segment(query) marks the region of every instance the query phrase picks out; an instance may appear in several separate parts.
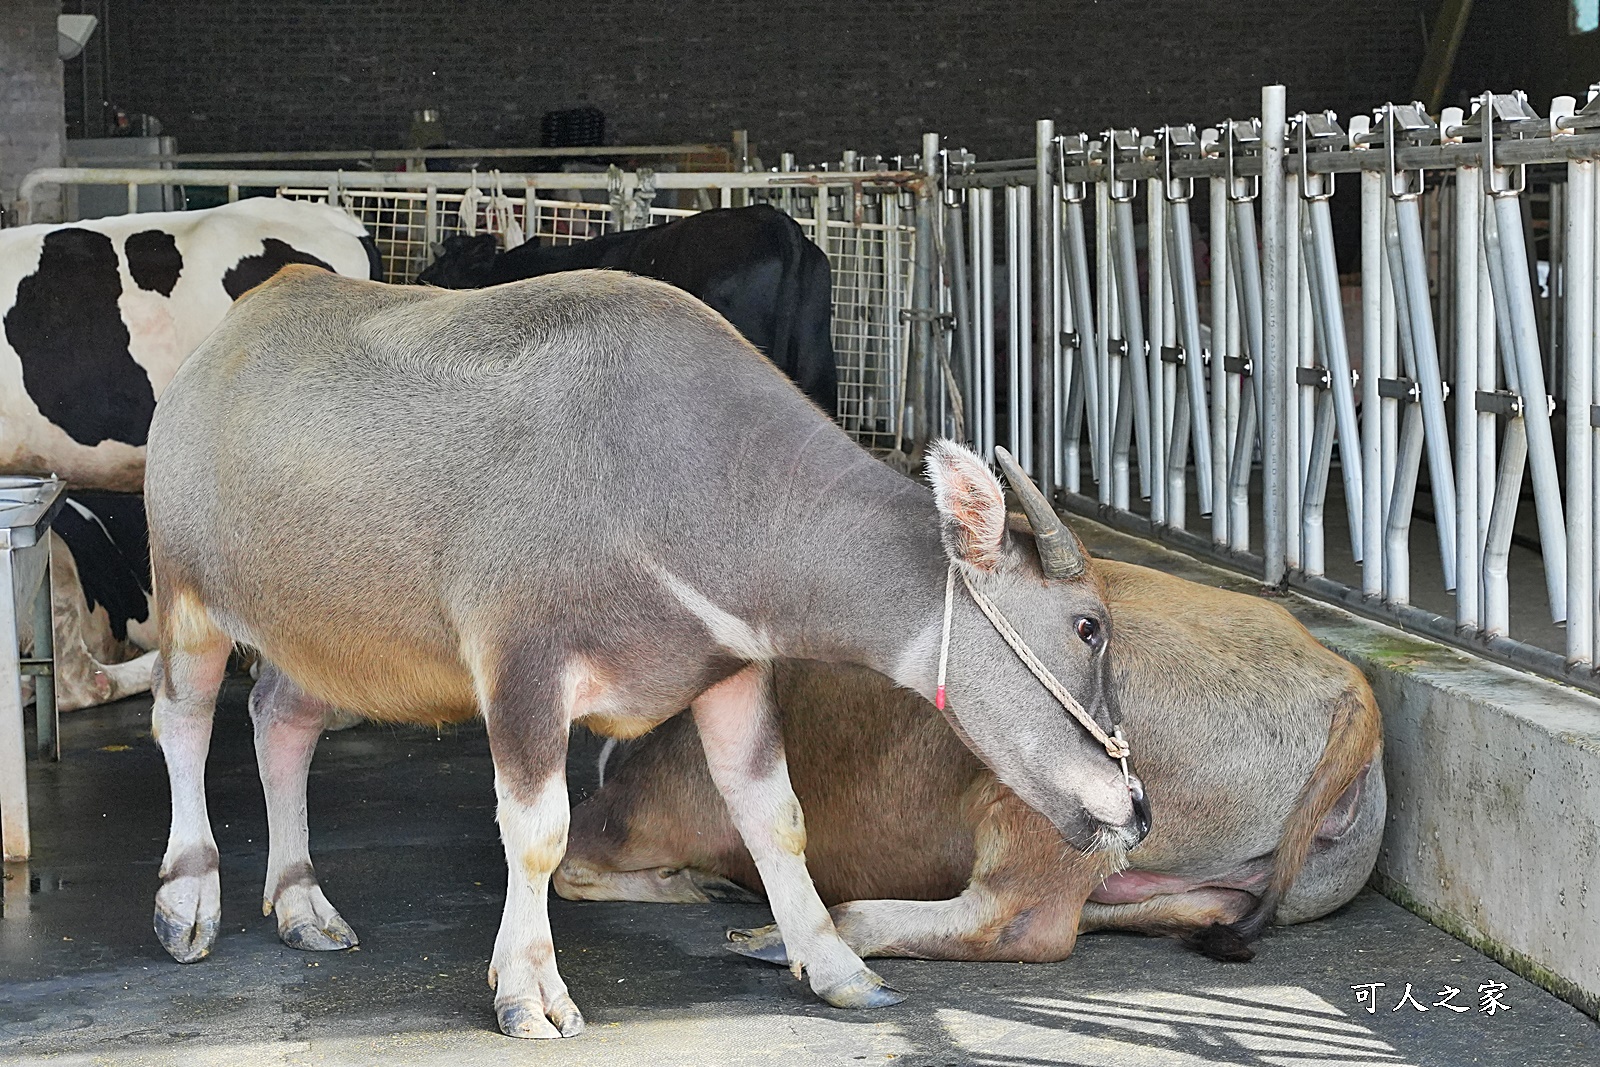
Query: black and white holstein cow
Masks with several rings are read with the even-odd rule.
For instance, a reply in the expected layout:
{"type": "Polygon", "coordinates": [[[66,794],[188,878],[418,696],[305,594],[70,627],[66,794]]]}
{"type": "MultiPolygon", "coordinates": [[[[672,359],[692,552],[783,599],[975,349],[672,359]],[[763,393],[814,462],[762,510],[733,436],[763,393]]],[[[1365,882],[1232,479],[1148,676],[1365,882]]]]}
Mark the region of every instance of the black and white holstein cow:
{"type": "Polygon", "coordinates": [[[361,225],[336,208],[272,198],[254,198],[207,210],[118,216],[80,222],[0,230],[0,474],[56,474],[68,482],[71,494],[56,523],[52,559],[59,706],[66,711],[147,690],[154,643],[142,503],[144,448],[154,405],[184,360],[214,328],[236,299],[289,263],[307,264],[363,279],[377,272],[376,250],[361,225]]]}
{"type": "Polygon", "coordinates": [[[206,811],[204,769],[216,696],[235,642],[258,650],[264,666],[251,700],[271,841],[263,901],[286,944],[311,950],[351,947],[356,938],[319,888],[307,846],[306,773],[330,705],[391,722],[486,721],[510,881],[489,971],[500,1029],[516,1037],[571,1036],[584,1024],[557,967],[546,908],[548,883],[567,846],[566,752],[572,723],[628,739],[689,708],[716,784],[760,874],[794,968],[831,1005],[864,1008],[899,1000],[840,938],[807,873],[805,824],[791,785],[771,692],[773,664],[788,658],[859,664],[935,699],[978,758],[1080,849],[1131,849],[1150,828],[1142,789],[1111,757],[1110,621],[1080,546],[1015,464],[1006,473],[1029,510],[1030,529],[1009,529],[1000,484],[976,455],[947,441],[928,454],[933,491],[892,470],[852,442],[719,315],[679,289],[620,271],[577,271],[470,292],[360,282],[292,266],[242,300],[176,376],[152,422],[145,494],[160,638],[152,725],[169,767],[173,818],[153,920],[159,941],[181,963],[207,956],[221,924],[218,848],[206,811]],[[1028,666],[1007,641],[1025,639],[1038,659],[1028,666]],[[1005,616],[1018,632],[1005,638],[990,619],[1005,616]],[[948,672],[940,670],[941,634],[948,634],[948,672]],[[1034,671],[1054,673],[1056,698],[1034,671]]]}
{"type": "Polygon", "coordinates": [[[439,258],[417,278],[419,282],[454,289],[478,288],[578,269],[617,269],[667,282],[696,296],[723,316],[831,416],[837,413],[837,372],[831,338],[832,281],[827,257],[788,215],[768,205],[706,211],[664,225],[609,234],[571,245],[541,245],[531,242],[502,253],[492,235],[449,237],[439,258]]]}

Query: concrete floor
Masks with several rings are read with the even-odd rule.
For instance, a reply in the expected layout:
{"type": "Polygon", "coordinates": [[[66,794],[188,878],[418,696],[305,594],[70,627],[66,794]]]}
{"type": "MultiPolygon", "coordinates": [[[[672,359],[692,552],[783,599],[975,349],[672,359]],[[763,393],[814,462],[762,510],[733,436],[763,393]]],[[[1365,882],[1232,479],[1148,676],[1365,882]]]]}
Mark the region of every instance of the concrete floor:
{"type": "MultiPolygon", "coordinates": [[[[62,763],[32,765],[36,859],[7,869],[0,935],[0,1064],[273,1064],[745,1064],[1043,1065],[1559,1065],[1600,1064],[1600,1026],[1370,891],[1328,920],[1275,932],[1248,966],[1214,964],[1169,941],[1114,934],[1087,936],[1072,960],[1052,965],[879,962],[882,974],[909,995],[904,1005],[861,1015],[825,1008],[784,971],[725,953],[723,928],[766,921],[762,907],[552,903],[552,918],[564,974],[590,1025],[585,1036],[553,1045],[514,1043],[496,1033],[484,971],[499,917],[505,873],[493,823],[491,772],[484,735],[476,725],[443,735],[368,725],[325,738],[310,781],[313,848],[324,887],[363,940],[355,952],[307,954],[283,947],[256,907],[265,860],[264,814],[245,709],[247,680],[227,685],[217,719],[209,791],[222,860],[224,931],[210,960],[177,966],[156,945],[149,918],[168,811],[165,773],[148,731],[148,701],[135,700],[66,717],[62,763]],[[1408,982],[1424,1006],[1450,985],[1473,1010],[1392,1011],[1408,982]],[[1510,1012],[1480,1013],[1476,989],[1501,982],[1510,1012]],[[1368,1014],[1350,987],[1382,981],[1377,1013],[1368,1014]]],[[[594,740],[584,735],[573,750],[574,794],[592,786],[594,740]]]]}

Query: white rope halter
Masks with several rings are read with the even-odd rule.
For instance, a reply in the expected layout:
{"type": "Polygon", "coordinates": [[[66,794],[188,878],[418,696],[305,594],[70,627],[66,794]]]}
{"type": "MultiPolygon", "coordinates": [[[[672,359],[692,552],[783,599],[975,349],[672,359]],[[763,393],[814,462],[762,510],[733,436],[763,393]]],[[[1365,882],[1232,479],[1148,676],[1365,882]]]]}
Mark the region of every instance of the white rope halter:
{"type": "MultiPolygon", "coordinates": [[[[1125,778],[1129,778],[1128,761],[1130,749],[1118,725],[1109,736],[1035,654],[995,604],[973,584],[965,572],[961,571],[960,575],[963,585],[980,610],[1021,661],[1048,691],[1107,752],[1110,757],[1119,761],[1125,778]]],[[[948,569],[935,705],[942,711],[945,705],[945,683],[953,614],[953,594],[958,565],[953,561],[948,569]]]]}

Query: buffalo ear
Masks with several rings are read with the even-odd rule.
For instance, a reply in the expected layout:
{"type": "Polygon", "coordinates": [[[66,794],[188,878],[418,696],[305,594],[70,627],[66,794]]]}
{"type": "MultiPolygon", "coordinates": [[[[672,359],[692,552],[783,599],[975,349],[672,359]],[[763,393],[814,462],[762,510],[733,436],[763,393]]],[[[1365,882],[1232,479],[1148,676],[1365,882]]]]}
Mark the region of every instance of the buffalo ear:
{"type": "Polygon", "coordinates": [[[1008,539],[1006,507],[1001,484],[978,455],[956,442],[942,439],[931,445],[926,458],[927,469],[941,521],[941,536],[947,555],[953,560],[982,573],[992,573],[1002,566],[1008,539]]]}

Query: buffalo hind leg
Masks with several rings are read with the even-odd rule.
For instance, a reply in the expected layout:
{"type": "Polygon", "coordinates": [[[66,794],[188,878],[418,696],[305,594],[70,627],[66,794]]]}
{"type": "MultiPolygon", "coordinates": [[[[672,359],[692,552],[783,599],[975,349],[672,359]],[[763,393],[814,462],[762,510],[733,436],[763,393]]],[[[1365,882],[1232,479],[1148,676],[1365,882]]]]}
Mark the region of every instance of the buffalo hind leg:
{"type": "Polygon", "coordinates": [[[308,848],[306,785],[310,763],[330,708],[306,695],[278,669],[263,662],[259,680],[249,696],[258,766],[266,798],[270,846],[263,896],[263,915],[276,914],[279,937],[289,947],[308,950],[342,950],[357,945],[357,936],[328,901],[316,879],[308,848]]]}
{"type": "Polygon", "coordinates": [[[620,869],[589,855],[573,855],[569,845],[569,852],[554,875],[553,886],[560,897],[570,900],[647,902],[652,903],[760,903],[763,898],[758,894],[726,878],[692,868],[660,864],[620,869]]]}
{"type": "MultiPolygon", "coordinates": [[[[818,895],[804,861],[806,840],[802,811],[791,786],[772,697],[770,667],[755,664],[703,692],[691,705],[713,779],[726,801],[731,818],[758,868],[777,925],[789,946],[788,959],[797,976],[808,971],[813,992],[835,1007],[868,1008],[898,1003],[904,997],[868,968],[841,938],[818,895]]],[[[733,949],[743,951],[735,939],[733,949]]]]}
{"type": "Polygon", "coordinates": [[[567,717],[554,700],[540,700],[526,692],[495,693],[483,701],[495,776],[497,815],[508,868],[507,898],[488,973],[489,984],[496,991],[495,1010],[501,1031],[518,1038],[565,1038],[583,1032],[584,1020],[558,971],[547,911],[549,880],[565,852],[570,815],[565,776],[567,717]]]}
{"type": "Polygon", "coordinates": [[[169,839],[160,871],[162,883],[155,901],[154,930],[162,945],[178,963],[196,962],[208,955],[218,933],[221,913],[218,852],[207,812],[204,777],[216,698],[225,672],[231,642],[212,623],[202,607],[187,597],[176,602],[165,623],[173,638],[162,643],[166,646],[153,667],[152,733],[162,751],[169,775],[172,819],[169,839]]]}
{"type": "Polygon", "coordinates": [[[1215,941],[1207,937],[1209,931],[1239,922],[1254,909],[1258,897],[1242,890],[1206,886],[1185,892],[1159,895],[1144,901],[1120,904],[1086,904],[1082,912],[1079,931],[1116,930],[1141,933],[1152,936],[1173,936],[1189,938],[1193,947],[1219,962],[1246,962],[1254,957],[1254,950],[1236,940],[1215,941]]]}

